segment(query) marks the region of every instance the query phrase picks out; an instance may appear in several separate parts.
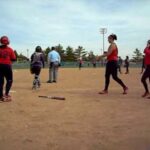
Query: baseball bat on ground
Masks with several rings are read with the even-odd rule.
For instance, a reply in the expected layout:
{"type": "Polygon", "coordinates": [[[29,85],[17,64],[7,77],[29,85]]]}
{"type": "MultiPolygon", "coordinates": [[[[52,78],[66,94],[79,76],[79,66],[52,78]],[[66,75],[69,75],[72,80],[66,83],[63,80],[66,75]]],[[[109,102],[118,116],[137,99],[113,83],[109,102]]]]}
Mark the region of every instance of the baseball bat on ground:
{"type": "Polygon", "coordinates": [[[43,98],[51,99],[60,100],[65,100],[65,97],[61,97],[53,96],[41,96],[41,95],[38,97],[43,98]]]}

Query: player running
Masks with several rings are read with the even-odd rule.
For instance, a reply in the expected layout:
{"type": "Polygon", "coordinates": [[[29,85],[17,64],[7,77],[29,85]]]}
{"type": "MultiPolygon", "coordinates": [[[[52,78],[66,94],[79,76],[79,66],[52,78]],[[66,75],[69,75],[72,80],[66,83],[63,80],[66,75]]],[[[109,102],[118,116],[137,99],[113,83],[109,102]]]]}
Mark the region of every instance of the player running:
{"type": "Polygon", "coordinates": [[[32,54],[31,59],[31,73],[34,74],[34,78],[33,85],[32,89],[35,89],[40,88],[41,83],[40,82],[40,76],[39,78],[42,66],[44,68],[45,63],[44,62],[44,54],[42,52],[42,48],[39,46],[38,45],[35,49],[35,52],[32,54]]]}
{"type": "Polygon", "coordinates": [[[14,53],[13,49],[8,46],[10,42],[7,36],[2,36],[0,39],[0,45],[1,43],[0,50],[0,101],[7,102],[11,101],[12,100],[10,94],[9,96],[9,92],[11,88],[13,82],[13,78],[12,65],[11,65],[13,60],[14,62],[16,59],[15,53],[14,53]],[[4,79],[5,77],[6,81],[5,94],[3,95],[4,79]]]}
{"type": "Polygon", "coordinates": [[[110,45],[107,52],[106,52],[102,55],[99,57],[107,57],[106,71],[105,78],[105,87],[103,91],[98,93],[101,94],[106,94],[108,93],[108,89],[110,81],[110,77],[112,74],[113,79],[121,85],[123,89],[123,94],[127,94],[127,90],[128,90],[127,86],[123,83],[121,79],[118,78],[117,73],[118,61],[117,63],[118,59],[118,49],[116,43],[115,44],[114,40],[117,40],[117,36],[115,34],[111,34],[108,38],[108,43],[109,41],[110,45]]]}

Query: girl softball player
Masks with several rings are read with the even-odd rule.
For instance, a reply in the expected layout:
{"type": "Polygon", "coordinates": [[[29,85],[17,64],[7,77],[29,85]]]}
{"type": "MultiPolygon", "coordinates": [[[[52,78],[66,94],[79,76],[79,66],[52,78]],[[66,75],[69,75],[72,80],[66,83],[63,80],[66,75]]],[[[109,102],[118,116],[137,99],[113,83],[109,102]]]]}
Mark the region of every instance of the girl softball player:
{"type": "Polygon", "coordinates": [[[146,79],[150,77],[150,40],[148,40],[147,45],[147,46],[144,51],[145,55],[144,62],[145,66],[145,70],[142,76],[141,81],[143,84],[145,91],[143,95],[141,96],[144,97],[145,97],[149,95],[149,91],[148,86],[146,82],[146,79]]]}
{"type": "Polygon", "coordinates": [[[40,77],[39,77],[41,70],[42,66],[44,68],[45,63],[44,62],[44,54],[42,52],[42,48],[39,46],[38,45],[35,49],[35,52],[32,54],[31,59],[31,73],[34,74],[33,88],[32,86],[33,89],[39,88],[41,84],[40,81],[40,77]]]}
{"type": "Polygon", "coordinates": [[[102,55],[99,57],[107,57],[106,71],[105,78],[105,87],[103,91],[98,93],[101,94],[106,94],[108,93],[108,89],[110,81],[110,77],[112,74],[113,79],[121,85],[123,89],[123,94],[127,94],[127,90],[128,90],[127,86],[123,83],[121,79],[118,78],[117,73],[118,53],[118,49],[116,43],[115,44],[114,40],[117,40],[117,36],[115,34],[111,34],[108,38],[108,43],[109,41],[110,45],[108,49],[108,52],[106,52],[102,55]]]}
{"type": "Polygon", "coordinates": [[[14,53],[13,49],[8,46],[10,42],[7,36],[2,36],[0,39],[0,46],[1,44],[0,49],[0,101],[7,102],[12,100],[10,94],[9,96],[9,92],[11,88],[13,80],[12,64],[12,61],[15,61],[16,59],[15,53],[14,53]],[[4,77],[6,80],[5,94],[3,96],[4,81],[4,77]]]}

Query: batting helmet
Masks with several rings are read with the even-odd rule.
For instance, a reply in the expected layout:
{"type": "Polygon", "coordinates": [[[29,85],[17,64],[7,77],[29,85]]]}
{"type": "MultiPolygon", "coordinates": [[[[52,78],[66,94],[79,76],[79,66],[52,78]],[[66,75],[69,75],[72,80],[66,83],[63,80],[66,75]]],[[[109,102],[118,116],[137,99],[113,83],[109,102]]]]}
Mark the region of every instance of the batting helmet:
{"type": "Polygon", "coordinates": [[[147,43],[150,44],[150,40],[148,40],[147,43]]]}
{"type": "Polygon", "coordinates": [[[8,37],[6,36],[2,36],[0,39],[0,43],[3,45],[8,45],[10,43],[8,37]]]}

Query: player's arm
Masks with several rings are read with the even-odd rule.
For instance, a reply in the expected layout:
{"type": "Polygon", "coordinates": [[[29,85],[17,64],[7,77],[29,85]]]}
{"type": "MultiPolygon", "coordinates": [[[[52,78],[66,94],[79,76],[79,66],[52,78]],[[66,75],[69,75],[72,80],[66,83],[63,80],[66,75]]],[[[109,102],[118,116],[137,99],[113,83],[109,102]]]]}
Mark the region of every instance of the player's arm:
{"type": "Polygon", "coordinates": [[[149,50],[145,49],[144,52],[146,55],[150,55],[150,48],[149,50]]]}
{"type": "Polygon", "coordinates": [[[44,56],[42,53],[41,58],[41,60],[43,65],[43,69],[45,67],[45,63],[44,56]]]}
{"type": "Polygon", "coordinates": [[[16,61],[16,56],[13,50],[11,50],[11,52],[10,57],[11,61],[16,61]]]}
{"type": "Polygon", "coordinates": [[[109,47],[107,52],[105,51],[104,50],[104,54],[100,56],[100,58],[110,56],[108,55],[112,55],[111,54],[116,47],[116,45],[115,44],[111,44],[109,47]]]}
{"type": "Polygon", "coordinates": [[[34,54],[32,54],[31,57],[31,64],[33,62],[34,54]]]}

